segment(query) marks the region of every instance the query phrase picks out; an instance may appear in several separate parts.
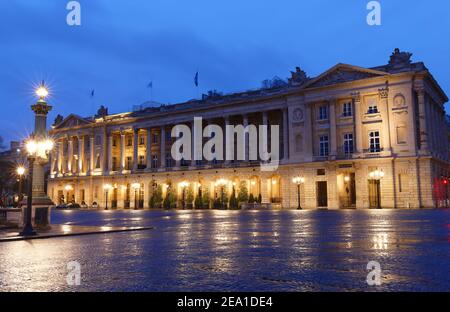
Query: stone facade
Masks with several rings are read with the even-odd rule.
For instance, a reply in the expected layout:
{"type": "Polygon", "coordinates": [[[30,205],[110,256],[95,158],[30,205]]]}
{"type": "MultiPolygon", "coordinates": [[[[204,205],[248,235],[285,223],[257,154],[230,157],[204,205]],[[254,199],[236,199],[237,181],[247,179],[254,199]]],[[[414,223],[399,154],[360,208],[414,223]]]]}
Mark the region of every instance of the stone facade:
{"type": "Polygon", "coordinates": [[[315,78],[310,78],[298,67],[287,84],[272,88],[227,95],[204,96],[202,100],[111,115],[103,107],[95,117],[85,118],[73,114],[64,119],[59,116],[50,133],[55,139],[57,148],[53,151],[48,189],[48,194],[56,204],[64,197],[65,201],[85,202],[89,206],[95,203],[102,207],[126,208],[149,208],[151,197],[158,185],[162,186],[164,197],[169,187],[178,197],[178,206],[186,188],[190,188],[195,198],[201,191],[210,193],[211,198],[217,198],[222,190],[230,194],[244,183],[255,198],[261,197],[262,206],[287,209],[298,207],[298,189],[291,179],[300,175],[306,180],[300,186],[301,207],[307,209],[326,208],[330,209],[351,208],[429,208],[442,205],[444,193],[440,185],[443,175],[447,176],[449,171],[448,133],[444,106],[448,98],[423,63],[411,63],[411,54],[394,50],[388,65],[368,68],[339,64],[315,78]],[[170,137],[172,127],[178,124],[192,125],[194,117],[202,117],[205,124],[231,125],[244,124],[275,124],[280,126],[280,166],[276,172],[262,172],[258,162],[245,161],[173,161],[170,152],[174,139],[170,137]],[[383,173],[382,179],[376,180],[369,175],[376,171],[383,173]],[[106,197],[105,185],[112,185],[106,197]]]}

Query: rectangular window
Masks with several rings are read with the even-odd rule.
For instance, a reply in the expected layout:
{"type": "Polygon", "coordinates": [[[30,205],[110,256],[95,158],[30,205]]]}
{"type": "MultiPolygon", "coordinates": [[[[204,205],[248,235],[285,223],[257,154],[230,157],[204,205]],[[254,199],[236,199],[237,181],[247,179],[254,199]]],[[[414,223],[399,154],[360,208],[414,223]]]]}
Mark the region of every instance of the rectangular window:
{"type": "Polygon", "coordinates": [[[117,157],[112,157],[112,171],[117,171],[117,169],[118,165],[117,167],[118,162],[117,161],[117,157]]]}
{"type": "Polygon", "coordinates": [[[131,170],[132,168],[132,157],[128,157],[130,156],[126,157],[126,165],[125,163],[126,167],[126,170],[131,170]]]}
{"type": "Polygon", "coordinates": [[[133,145],[133,137],[132,136],[128,136],[127,139],[127,146],[129,146],[129,147],[133,145]]]}
{"type": "Polygon", "coordinates": [[[324,105],[319,107],[319,120],[327,120],[328,118],[328,107],[324,105]]]}
{"type": "Polygon", "coordinates": [[[153,134],[153,144],[158,144],[158,134],[153,134]]]}
{"type": "Polygon", "coordinates": [[[343,112],[342,116],[345,117],[351,117],[352,115],[352,103],[350,102],[348,102],[343,104],[343,112]]]}
{"type": "Polygon", "coordinates": [[[368,112],[366,113],[371,114],[375,114],[379,112],[377,106],[378,105],[370,105],[368,108],[368,112]]]}
{"type": "Polygon", "coordinates": [[[324,169],[317,169],[316,173],[318,177],[319,176],[323,176],[326,175],[326,170],[324,169]]]}
{"type": "Polygon", "coordinates": [[[372,153],[376,153],[381,151],[380,139],[380,135],[379,131],[372,131],[370,132],[369,133],[369,151],[372,153]]]}
{"type": "Polygon", "coordinates": [[[353,133],[346,133],[348,134],[344,134],[344,152],[346,155],[351,154],[352,154],[354,150],[353,149],[353,133]]]}
{"type": "Polygon", "coordinates": [[[145,137],[146,136],[143,135],[139,136],[139,145],[145,145],[145,137]]]}
{"type": "Polygon", "coordinates": [[[141,155],[140,154],[138,161],[138,165],[144,165],[145,163],[145,156],[141,155]]]}
{"type": "Polygon", "coordinates": [[[112,143],[113,147],[115,147],[117,146],[117,142],[116,138],[113,138],[113,145],[112,143]]]}
{"type": "Polygon", "coordinates": [[[158,157],[157,155],[153,155],[152,158],[152,168],[158,168],[158,157]]]}
{"type": "Polygon", "coordinates": [[[325,136],[320,136],[319,141],[319,154],[321,157],[325,157],[329,155],[329,140],[328,135],[323,135],[325,136]]]}

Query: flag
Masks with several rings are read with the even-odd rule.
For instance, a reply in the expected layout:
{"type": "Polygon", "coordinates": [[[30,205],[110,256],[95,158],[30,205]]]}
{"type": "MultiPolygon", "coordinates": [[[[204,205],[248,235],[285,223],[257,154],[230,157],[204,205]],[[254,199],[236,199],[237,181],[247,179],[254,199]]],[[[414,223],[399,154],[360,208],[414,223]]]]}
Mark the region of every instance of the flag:
{"type": "Polygon", "coordinates": [[[199,74],[197,70],[195,77],[194,78],[194,83],[197,88],[198,86],[198,76],[199,74]]]}
{"type": "Polygon", "coordinates": [[[147,88],[152,88],[153,87],[153,83],[151,80],[147,86],[147,88]]]}
{"type": "Polygon", "coordinates": [[[90,97],[93,98],[95,94],[95,90],[94,88],[91,92],[90,97]]]}

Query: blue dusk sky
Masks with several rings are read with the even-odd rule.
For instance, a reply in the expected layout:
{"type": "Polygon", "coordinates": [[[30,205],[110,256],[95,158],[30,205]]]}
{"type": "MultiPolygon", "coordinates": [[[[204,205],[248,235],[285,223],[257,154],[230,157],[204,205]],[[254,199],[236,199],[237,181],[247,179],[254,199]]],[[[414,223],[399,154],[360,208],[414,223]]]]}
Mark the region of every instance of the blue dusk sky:
{"type": "Polygon", "coordinates": [[[149,82],[153,80],[153,100],[164,103],[177,103],[198,97],[209,90],[216,89],[225,93],[258,88],[262,80],[276,76],[287,78],[297,65],[311,76],[316,76],[339,62],[368,67],[386,64],[392,51],[397,47],[413,53],[413,61],[423,61],[446,92],[450,94],[450,43],[448,36],[450,29],[450,7],[447,0],[422,1],[382,0],[382,26],[369,26],[366,22],[368,0],[267,1],[263,0],[131,0],[81,0],[81,26],[68,26],[66,22],[68,0],[12,0],[0,2],[0,26],[1,49],[0,92],[2,100],[2,111],[0,119],[0,134],[7,142],[25,138],[33,129],[33,114],[29,108],[36,100],[32,87],[44,79],[51,88],[50,104],[54,107],[49,117],[50,125],[57,114],[67,115],[73,113],[83,116],[93,115],[101,104],[107,106],[111,114],[127,111],[150,99],[149,82]],[[199,89],[194,87],[193,77],[199,71],[199,89]],[[92,89],[96,89],[94,98],[89,97],[92,89]]]}

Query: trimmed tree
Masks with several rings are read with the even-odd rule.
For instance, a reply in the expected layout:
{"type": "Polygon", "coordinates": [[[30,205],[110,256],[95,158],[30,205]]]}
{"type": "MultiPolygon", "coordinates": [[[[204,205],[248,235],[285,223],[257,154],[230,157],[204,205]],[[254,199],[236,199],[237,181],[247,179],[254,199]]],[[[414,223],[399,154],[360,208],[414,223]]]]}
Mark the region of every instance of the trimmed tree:
{"type": "Polygon", "coordinates": [[[249,200],[249,196],[248,192],[247,183],[246,181],[241,181],[240,183],[238,195],[237,200],[239,205],[241,205],[247,203],[249,200]]]}
{"type": "Polygon", "coordinates": [[[154,192],[151,197],[150,202],[150,206],[152,209],[156,209],[161,208],[162,203],[163,201],[162,190],[162,186],[160,185],[158,185],[154,191],[154,192]]]}

